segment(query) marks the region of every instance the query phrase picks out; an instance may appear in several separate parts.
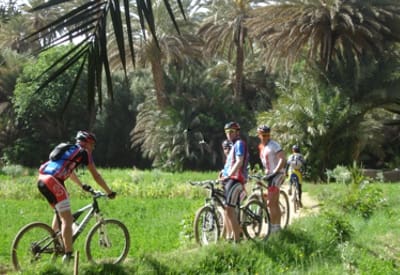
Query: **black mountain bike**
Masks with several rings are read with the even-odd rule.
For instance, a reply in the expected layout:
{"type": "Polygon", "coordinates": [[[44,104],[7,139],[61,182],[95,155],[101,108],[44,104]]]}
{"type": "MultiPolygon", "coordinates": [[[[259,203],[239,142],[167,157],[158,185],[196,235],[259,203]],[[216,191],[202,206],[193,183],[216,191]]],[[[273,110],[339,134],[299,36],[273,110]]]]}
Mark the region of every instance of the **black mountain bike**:
{"type": "MultiPolygon", "coordinates": [[[[196,213],[194,221],[194,233],[196,242],[202,245],[206,245],[217,242],[220,238],[224,236],[224,194],[222,189],[218,188],[219,180],[205,180],[207,181],[190,182],[191,185],[200,186],[209,190],[209,195],[206,199],[205,205],[199,208],[196,213]]],[[[243,206],[237,205],[238,220],[243,233],[247,239],[255,240],[256,239],[267,239],[270,232],[270,222],[269,215],[264,206],[257,200],[252,200],[245,203],[243,206]]]]}
{"type": "MultiPolygon", "coordinates": [[[[130,247],[130,236],[127,228],[121,221],[114,219],[104,219],[99,207],[98,199],[108,197],[103,193],[92,189],[88,191],[92,194],[93,202],[85,206],[74,213],[73,214],[75,224],[82,213],[86,213],[73,233],[73,243],[82,234],[91,219],[95,217],[96,221],[95,225],[89,230],[85,243],[85,253],[88,260],[93,263],[98,263],[102,262],[115,264],[120,263],[126,258],[130,247]]],[[[12,264],[17,271],[22,271],[29,267],[30,269],[42,263],[54,262],[57,257],[64,255],[64,249],[60,231],[54,232],[51,226],[41,222],[33,222],[23,227],[17,234],[12,244],[11,254],[12,264]]]]}

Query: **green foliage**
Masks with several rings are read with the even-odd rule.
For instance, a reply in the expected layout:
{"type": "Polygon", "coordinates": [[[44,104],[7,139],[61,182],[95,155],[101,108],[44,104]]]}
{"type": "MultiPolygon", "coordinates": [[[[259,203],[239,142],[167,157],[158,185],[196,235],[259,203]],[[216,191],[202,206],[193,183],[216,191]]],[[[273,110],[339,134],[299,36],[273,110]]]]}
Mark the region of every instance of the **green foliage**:
{"type": "Polygon", "coordinates": [[[326,169],[327,180],[328,178],[327,183],[330,183],[331,178],[334,178],[336,182],[344,184],[348,184],[351,183],[351,174],[347,167],[339,165],[332,170],[326,169]]]}
{"type": "Polygon", "coordinates": [[[244,135],[252,122],[252,116],[249,111],[233,102],[230,92],[217,83],[210,81],[205,74],[201,73],[202,67],[192,66],[183,72],[170,71],[168,84],[170,108],[164,111],[154,109],[155,101],[154,94],[149,94],[145,102],[138,107],[139,112],[136,125],[132,134],[132,141],[135,146],[139,146],[146,157],[153,159],[153,166],[168,171],[182,171],[186,169],[217,169],[222,166],[222,158],[221,143],[224,138],[223,125],[228,121],[237,120],[241,125],[244,135]]]}
{"type": "MultiPolygon", "coordinates": [[[[99,201],[106,217],[113,217],[121,220],[127,225],[131,236],[131,248],[127,260],[120,266],[100,265],[92,265],[87,262],[83,251],[84,237],[74,246],[80,253],[80,265],[79,272],[83,274],[282,274],[343,274],[350,273],[363,274],[373,271],[379,274],[397,274],[399,270],[399,260],[395,257],[399,241],[400,220],[396,218],[400,213],[396,203],[400,200],[399,184],[370,184],[382,189],[383,195],[387,201],[387,211],[379,207],[379,215],[372,214],[367,221],[356,212],[340,207],[341,202],[337,199],[350,192],[351,185],[337,184],[305,185],[305,191],[324,202],[321,213],[304,217],[296,220],[285,230],[272,236],[265,242],[254,242],[244,241],[237,245],[222,241],[215,245],[200,248],[190,236],[194,213],[202,204],[206,194],[201,192],[202,188],[189,187],[184,194],[182,187],[188,185],[186,181],[208,179],[215,176],[215,172],[203,173],[192,172],[178,173],[169,173],[158,171],[144,171],[121,169],[106,169],[101,171],[104,177],[113,189],[120,190],[116,199],[99,201]],[[163,197],[144,197],[149,184],[165,189],[163,197]],[[120,185],[125,184],[136,185],[138,189],[135,193],[124,192],[120,185]]],[[[1,188],[12,189],[14,185],[21,194],[18,199],[11,193],[0,196],[0,221],[8,221],[3,223],[0,241],[0,260],[4,273],[13,274],[10,264],[9,250],[13,237],[23,225],[34,220],[51,223],[52,211],[42,196],[38,194],[34,181],[36,176],[25,176],[12,179],[11,176],[0,175],[1,188]]],[[[55,263],[36,270],[32,270],[23,274],[72,274],[72,266],[62,266],[59,258],[55,263]]],[[[69,182],[65,182],[71,195],[72,209],[77,209],[89,201],[88,195],[69,182]]],[[[88,182],[85,173],[84,180],[88,182]]]]}
{"type": "Polygon", "coordinates": [[[323,213],[324,227],[326,230],[327,237],[333,245],[334,244],[343,243],[351,240],[351,237],[354,232],[354,229],[350,222],[348,217],[344,216],[342,213],[333,211],[334,210],[329,210],[323,213]]]}
{"type": "Polygon", "coordinates": [[[290,81],[278,84],[278,88],[280,95],[272,110],[259,114],[257,120],[259,124],[267,124],[272,127],[273,138],[280,142],[289,153],[292,144],[299,144],[307,160],[307,171],[311,179],[315,180],[325,177],[325,171],[334,167],[339,163],[346,165],[351,163],[360,141],[363,137],[363,132],[358,130],[364,114],[361,109],[351,104],[348,98],[342,96],[340,89],[331,85],[326,85],[312,74],[306,71],[303,64],[298,64],[297,74],[292,75],[290,81]]]}
{"type": "Polygon", "coordinates": [[[106,97],[103,103],[103,109],[97,114],[95,126],[93,130],[96,134],[98,140],[94,154],[96,165],[107,167],[130,167],[134,166],[144,169],[145,165],[141,165],[142,160],[141,153],[131,147],[129,134],[134,124],[137,113],[137,105],[143,101],[145,89],[137,91],[136,87],[141,81],[144,86],[149,80],[149,76],[145,77],[140,71],[129,76],[131,87],[129,87],[123,72],[114,72],[112,76],[114,87],[115,96],[112,98],[106,97]]]}
{"type": "Polygon", "coordinates": [[[0,174],[8,175],[9,176],[13,177],[22,176],[26,174],[27,169],[20,165],[8,165],[1,167],[0,174]]]}
{"type": "Polygon", "coordinates": [[[13,101],[13,105],[18,121],[19,132],[14,144],[5,150],[5,154],[9,161],[26,165],[33,165],[37,166],[40,162],[47,159],[47,155],[50,147],[63,140],[68,140],[71,135],[74,135],[77,129],[87,129],[90,124],[90,117],[87,107],[87,103],[85,95],[86,88],[82,79],[78,84],[77,88],[71,101],[68,109],[64,110],[65,105],[68,100],[68,94],[65,87],[69,87],[69,84],[75,82],[74,75],[79,69],[79,63],[72,67],[61,76],[37,93],[36,91],[41,80],[47,78],[48,74],[40,74],[48,65],[71,48],[68,46],[60,46],[42,53],[37,60],[27,63],[24,67],[23,72],[19,78],[14,92],[13,101]]]}
{"type": "Polygon", "coordinates": [[[365,218],[369,218],[377,211],[381,211],[385,205],[383,197],[382,189],[378,187],[368,184],[363,185],[354,185],[351,192],[346,196],[342,202],[342,206],[345,211],[352,211],[360,215],[365,218]]]}

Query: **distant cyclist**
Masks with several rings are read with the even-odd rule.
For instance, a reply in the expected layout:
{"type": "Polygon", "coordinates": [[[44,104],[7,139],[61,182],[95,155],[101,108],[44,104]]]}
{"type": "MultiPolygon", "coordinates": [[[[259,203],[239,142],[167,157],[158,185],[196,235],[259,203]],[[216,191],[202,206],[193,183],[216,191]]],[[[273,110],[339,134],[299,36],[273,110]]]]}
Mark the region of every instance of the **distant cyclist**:
{"type": "MultiPolygon", "coordinates": [[[[97,184],[103,188],[110,198],[113,198],[117,195],[108,186],[97,170],[92,158],[92,152],[95,146],[96,138],[94,134],[86,131],[79,131],[76,136],[76,144],[61,144],[55,148],[50,155],[50,160],[41,165],[37,185],[39,190],[47,200],[52,207],[56,209],[61,220],[61,233],[65,250],[63,261],[67,262],[71,259],[73,251],[72,240],[72,228],[73,218],[71,212],[69,195],[65,187],[64,181],[69,178],[86,191],[90,190],[90,186],[83,184],[76,175],[74,171],[78,166],[83,165],[87,167],[97,184]]],[[[53,230],[58,230],[58,223],[56,215],[53,220],[53,230]]]]}
{"type": "Polygon", "coordinates": [[[286,175],[290,177],[289,184],[289,195],[292,195],[292,190],[293,184],[297,190],[299,198],[299,204],[301,208],[302,206],[302,201],[301,203],[302,193],[302,176],[304,172],[306,162],[303,156],[300,152],[300,147],[297,145],[293,145],[292,148],[292,154],[289,156],[286,167],[286,175]]]}

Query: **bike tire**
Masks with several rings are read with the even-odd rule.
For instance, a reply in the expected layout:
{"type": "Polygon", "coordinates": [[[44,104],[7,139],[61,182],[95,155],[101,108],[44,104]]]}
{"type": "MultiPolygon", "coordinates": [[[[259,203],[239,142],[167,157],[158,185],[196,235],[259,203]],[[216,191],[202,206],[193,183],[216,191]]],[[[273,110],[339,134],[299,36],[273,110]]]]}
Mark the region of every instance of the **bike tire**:
{"type": "Polygon", "coordinates": [[[196,213],[194,221],[194,233],[196,242],[200,245],[203,246],[215,243],[219,240],[221,232],[220,229],[221,217],[218,217],[217,212],[212,207],[208,206],[202,206],[196,213]]]}
{"type": "Polygon", "coordinates": [[[271,226],[269,213],[267,209],[264,204],[257,199],[254,199],[247,202],[241,209],[241,213],[240,222],[243,232],[247,239],[254,240],[260,239],[265,240],[269,237],[271,226]]]}
{"type": "Polygon", "coordinates": [[[36,271],[39,265],[47,264],[53,262],[57,255],[62,255],[64,252],[63,246],[58,241],[52,228],[47,224],[40,222],[33,222],[21,228],[12,242],[11,251],[11,256],[13,267],[18,271],[23,271],[27,269],[36,271]]]}
{"type": "Polygon", "coordinates": [[[293,195],[293,205],[294,213],[297,213],[299,211],[300,207],[299,203],[298,194],[297,188],[296,187],[293,195]]]}
{"type": "Polygon", "coordinates": [[[95,264],[104,263],[118,264],[124,261],[130,249],[130,237],[128,229],[121,221],[114,219],[105,219],[95,224],[88,233],[85,244],[85,251],[88,261],[95,264]]]}
{"type": "Polygon", "coordinates": [[[289,198],[286,192],[282,190],[280,190],[279,202],[279,206],[281,211],[281,228],[283,229],[287,227],[290,221],[290,207],[289,198]]]}

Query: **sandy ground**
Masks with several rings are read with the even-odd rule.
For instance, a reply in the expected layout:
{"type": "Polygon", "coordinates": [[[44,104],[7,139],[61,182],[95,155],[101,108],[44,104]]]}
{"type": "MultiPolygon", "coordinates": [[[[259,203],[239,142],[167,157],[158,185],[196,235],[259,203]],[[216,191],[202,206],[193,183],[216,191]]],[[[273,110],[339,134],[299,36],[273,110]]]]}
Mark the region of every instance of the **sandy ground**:
{"type": "MultiPolygon", "coordinates": [[[[302,197],[303,208],[299,208],[301,209],[296,213],[294,213],[293,203],[292,201],[293,197],[289,195],[290,205],[291,209],[290,210],[291,215],[290,220],[290,224],[294,218],[295,219],[303,217],[314,213],[318,213],[320,207],[320,203],[314,199],[309,196],[307,192],[303,192],[302,197]]],[[[283,188],[288,194],[288,186],[284,186],[283,188]]]]}

